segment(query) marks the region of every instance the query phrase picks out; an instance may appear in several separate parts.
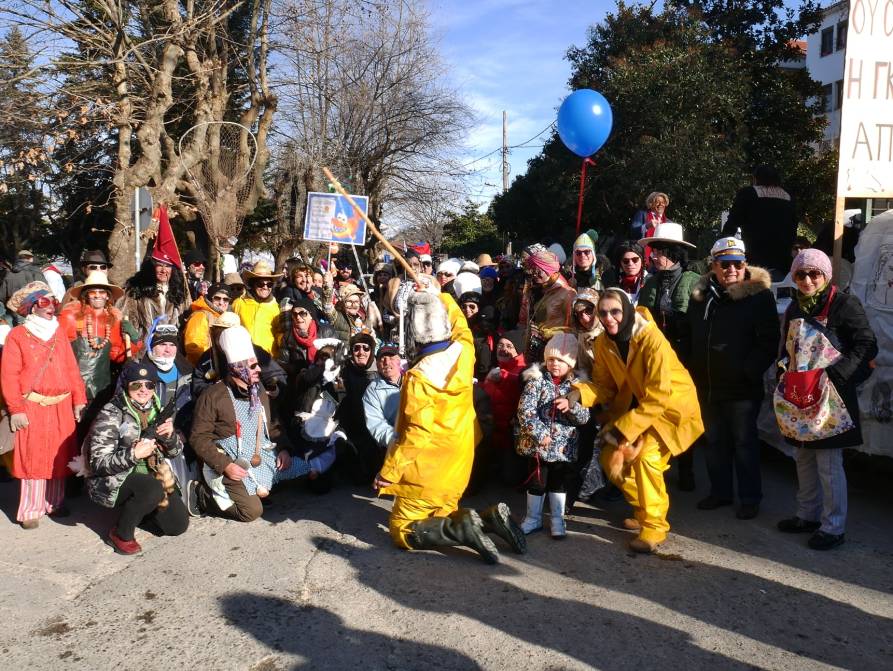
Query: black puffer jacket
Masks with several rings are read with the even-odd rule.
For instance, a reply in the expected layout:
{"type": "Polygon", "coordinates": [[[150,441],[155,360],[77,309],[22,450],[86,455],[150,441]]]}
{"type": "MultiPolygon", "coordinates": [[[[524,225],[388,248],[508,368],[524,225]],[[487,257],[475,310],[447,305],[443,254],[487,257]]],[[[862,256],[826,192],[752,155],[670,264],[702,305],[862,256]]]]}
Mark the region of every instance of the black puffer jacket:
{"type": "MultiPolygon", "coordinates": [[[[789,444],[801,447],[820,449],[854,447],[862,443],[860,416],[857,395],[857,386],[868,379],[872,371],[870,363],[878,354],[877,341],[861,303],[857,297],[849,294],[837,292],[830,305],[826,329],[831,341],[842,355],[837,361],[826,369],[828,377],[835,386],[855,424],[853,428],[841,434],[820,440],[804,442],[786,438],[789,444]]],[[[795,299],[785,314],[782,336],[785,340],[790,320],[806,316],[795,299]]],[[[814,307],[813,315],[821,312],[827,298],[814,307]]],[[[779,356],[783,358],[786,354],[783,341],[779,356]]]]}
{"type": "Polygon", "coordinates": [[[751,265],[747,270],[743,281],[732,285],[717,297],[710,289],[709,275],[703,276],[694,287],[688,309],[688,316],[691,329],[690,352],[686,355],[688,369],[696,383],[701,402],[716,402],[763,399],[762,377],[765,371],[773,362],[777,353],[780,334],[776,305],[771,289],[771,279],[767,270],[751,265]]]}
{"type": "MultiPolygon", "coordinates": [[[[275,351],[275,360],[287,374],[289,384],[294,384],[298,374],[312,363],[307,356],[307,349],[295,339],[290,318],[283,320],[283,331],[275,351]]],[[[317,330],[316,339],[336,339],[337,335],[333,327],[327,324],[317,323],[317,330]]]]}

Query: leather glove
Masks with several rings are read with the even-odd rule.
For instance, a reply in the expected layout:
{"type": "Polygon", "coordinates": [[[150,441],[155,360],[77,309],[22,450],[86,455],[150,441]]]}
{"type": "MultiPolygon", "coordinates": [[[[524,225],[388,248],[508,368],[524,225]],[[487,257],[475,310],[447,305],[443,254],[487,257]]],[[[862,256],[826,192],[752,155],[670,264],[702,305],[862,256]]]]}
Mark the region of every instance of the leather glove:
{"type": "Polygon", "coordinates": [[[25,413],[18,413],[10,415],[10,423],[11,431],[15,432],[28,426],[29,426],[29,421],[25,413]]]}

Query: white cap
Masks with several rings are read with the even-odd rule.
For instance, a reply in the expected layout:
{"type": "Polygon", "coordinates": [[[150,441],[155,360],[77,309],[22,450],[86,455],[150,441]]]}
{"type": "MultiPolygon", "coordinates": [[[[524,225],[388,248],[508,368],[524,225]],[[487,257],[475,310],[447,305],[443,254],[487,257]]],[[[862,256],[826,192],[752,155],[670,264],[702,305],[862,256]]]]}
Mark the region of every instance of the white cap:
{"type": "Polygon", "coordinates": [[[256,356],[249,332],[242,326],[235,326],[224,329],[219,338],[218,343],[225,355],[228,363],[235,363],[257,357],[256,356]]]}
{"type": "Polygon", "coordinates": [[[419,257],[420,261],[424,263],[425,262],[432,262],[432,257],[431,255],[426,253],[427,254],[421,254],[419,257]]]}
{"type": "Polygon", "coordinates": [[[457,299],[466,293],[471,292],[482,294],[482,285],[480,277],[476,274],[469,272],[460,272],[457,276],[453,283],[453,292],[457,299]]]}

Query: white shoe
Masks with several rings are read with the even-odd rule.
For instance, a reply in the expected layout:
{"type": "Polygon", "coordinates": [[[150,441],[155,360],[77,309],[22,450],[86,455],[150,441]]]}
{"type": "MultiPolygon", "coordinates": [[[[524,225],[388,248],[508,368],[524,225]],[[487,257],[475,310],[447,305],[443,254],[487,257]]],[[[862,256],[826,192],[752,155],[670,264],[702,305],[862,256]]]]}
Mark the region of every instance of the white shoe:
{"type": "Polygon", "coordinates": [[[542,528],[542,517],[545,497],[542,495],[537,496],[527,493],[527,507],[526,516],[520,526],[524,534],[529,534],[542,528]]]}
{"type": "Polygon", "coordinates": [[[551,514],[551,524],[550,531],[552,539],[561,539],[565,538],[567,534],[564,516],[565,512],[566,497],[566,493],[549,492],[549,502],[551,514]]]}

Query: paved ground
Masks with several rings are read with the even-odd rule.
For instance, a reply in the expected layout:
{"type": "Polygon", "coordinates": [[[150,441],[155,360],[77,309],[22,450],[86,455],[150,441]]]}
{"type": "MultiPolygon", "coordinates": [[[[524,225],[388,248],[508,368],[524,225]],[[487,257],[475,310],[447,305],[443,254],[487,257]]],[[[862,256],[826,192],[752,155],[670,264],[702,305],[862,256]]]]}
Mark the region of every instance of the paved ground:
{"type": "MultiPolygon", "coordinates": [[[[113,518],[81,497],[72,501],[73,515],[63,522],[45,521],[37,531],[25,532],[13,523],[17,490],[14,482],[0,485],[0,618],[4,633],[0,654],[1,669],[299,669],[724,669],[893,669],[893,496],[889,473],[879,474],[873,462],[851,474],[849,542],[830,553],[817,553],[805,547],[806,538],[776,533],[774,522],[791,511],[793,471],[789,461],[776,455],[765,467],[767,495],[760,518],[745,522],[735,520],[731,508],[701,513],[693,505],[705,490],[706,476],[699,472],[700,493],[674,494],[671,512],[674,534],[659,556],[633,556],[624,547],[630,535],[613,524],[624,515],[624,504],[580,508],[569,524],[570,538],[558,544],[542,533],[532,536],[528,556],[503,555],[503,563],[491,568],[462,550],[410,554],[393,549],[384,530],[388,503],[347,487],[318,498],[298,489],[279,493],[263,520],[248,525],[216,519],[195,519],[186,536],[159,539],[139,531],[145,552],[134,559],[116,556],[99,538],[113,518]]],[[[503,495],[520,511],[522,497],[512,492],[491,492],[475,502],[503,495]]]]}

